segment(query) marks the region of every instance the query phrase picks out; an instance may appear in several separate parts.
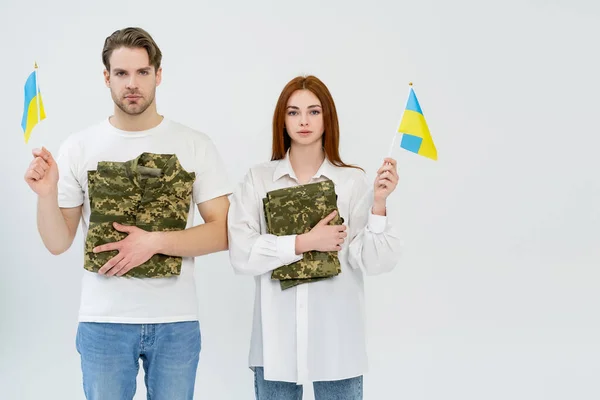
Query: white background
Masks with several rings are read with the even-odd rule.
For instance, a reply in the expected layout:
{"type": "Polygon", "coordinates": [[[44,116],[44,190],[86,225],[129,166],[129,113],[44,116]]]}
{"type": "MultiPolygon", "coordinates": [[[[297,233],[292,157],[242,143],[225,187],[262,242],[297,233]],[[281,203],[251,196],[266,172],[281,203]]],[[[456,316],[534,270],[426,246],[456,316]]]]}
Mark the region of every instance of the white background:
{"type": "MultiPolygon", "coordinates": [[[[419,1],[158,1],[0,0],[0,98],[1,176],[0,399],[83,399],[80,368],[74,344],[81,278],[82,236],[64,256],[50,256],[36,233],[35,197],[23,180],[32,148],[45,144],[53,152],[69,134],[105,118],[112,110],[112,100],[102,81],[101,51],[105,36],[124,26],[142,26],[152,34],[164,53],[163,82],[157,93],[159,112],[210,135],[227,161],[227,175],[236,184],[251,165],[269,159],[271,118],[277,97],[287,81],[299,74],[315,74],[329,86],[340,112],[342,159],[363,166],[372,177],[388,150],[408,93],[408,82],[412,81],[440,154],[437,163],[395,147],[402,182],[389,201],[389,216],[399,228],[406,243],[403,260],[391,274],[367,279],[369,351],[372,369],[365,379],[365,399],[458,400],[600,399],[600,244],[600,197],[598,120],[600,3],[591,0],[419,1]],[[25,145],[20,125],[23,105],[23,85],[36,60],[40,67],[40,83],[48,117],[34,130],[31,141],[25,145]]],[[[196,260],[203,343],[195,398],[253,400],[253,376],[246,366],[254,285],[252,278],[234,276],[225,252],[196,260]]],[[[136,399],[146,398],[141,373],[136,399]]]]}

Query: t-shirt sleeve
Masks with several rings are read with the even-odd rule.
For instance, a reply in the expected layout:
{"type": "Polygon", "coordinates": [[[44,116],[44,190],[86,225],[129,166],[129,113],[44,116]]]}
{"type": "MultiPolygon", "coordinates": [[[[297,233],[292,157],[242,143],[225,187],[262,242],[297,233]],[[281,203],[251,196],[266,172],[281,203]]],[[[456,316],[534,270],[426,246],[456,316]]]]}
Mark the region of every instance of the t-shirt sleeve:
{"type": "Polygon", "coordinates": [[[79,169],[77,163],[80,156],[78,149],[79,148],[68,140],[62,144],[55,159],[57,163],[59,171],[58,192],[58,203],[60,208],[70,208],[82,205],[84,201],[84,192],[77,174],[79,169]]]}
{"type": "Polygon", "coordinates": [[[223,160],[212,140],[209,139],[204,142],[204,146],[196,152],[196,179],[193,186],[193,198],[195,203],[198,204],[224,195],[228,195],[232,193],[228,176],[223,160]]]}

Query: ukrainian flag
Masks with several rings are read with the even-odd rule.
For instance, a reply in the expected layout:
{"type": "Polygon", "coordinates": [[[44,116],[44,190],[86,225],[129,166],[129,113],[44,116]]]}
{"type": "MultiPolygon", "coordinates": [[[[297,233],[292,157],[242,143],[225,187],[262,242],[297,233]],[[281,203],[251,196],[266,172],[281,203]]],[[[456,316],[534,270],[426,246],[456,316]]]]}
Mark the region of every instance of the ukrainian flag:
{"type": "Polygon", "coordinates": [[[27,143],[34,127],[42,120],[46,118],[45,112],[42,100],[41,94],[38,90],[37,73],[37,64],[35,65],[36,71],[33,71],[28,77],[24,87],[24,108],[21,125],[24,132],[25,142],[27,143]]]}
{"type": "Polygon", "coordinates": [[[407,104],[398,129],[398,133],[403,133],[402,140],[400,146],[407,150],[431,159],[437,160],[437,151],[431,136],[422,111],[414,91],[411,87],[407,104]]]}

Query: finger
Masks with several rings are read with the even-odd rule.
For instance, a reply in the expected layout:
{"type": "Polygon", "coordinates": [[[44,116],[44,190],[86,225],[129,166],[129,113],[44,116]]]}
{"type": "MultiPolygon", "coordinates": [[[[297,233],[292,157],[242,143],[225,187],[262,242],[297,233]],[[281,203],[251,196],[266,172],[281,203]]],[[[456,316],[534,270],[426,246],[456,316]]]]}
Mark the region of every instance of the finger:
{"type": "Polygon", "coordinates": [[[107,276],[114,276],[118,274],[129,262],[129,261],[124,258],[116,264],[107,274],[107,276]]]}
{"type": "Polygon", "coordinates": [[[397,174],[394,173],[394,171],[386,171],[385,176],[385,178],[391,180],[391,181],[398,180],[398,178],[397,174]]]}
{"type": "Polygon", "coordinates": [[[118,254],[112,258],[99,269],[98,273],[101,274],[106,274],[117,264],[125,258],[122,255],[118,254]]]}
{"type": "Polygon", "coordinates": [[[387,189],[390,182],[386,180],[381,180],[378,182],[381,189],[382,186],[382,188],[386,188],[387,189]]]}
{"type": "Polygon", "coordinates": [[[44,147],[42,149],[42,158],[47,162],[49,166],[56,165],[56,162],[51,152],[49,151],[44,147]]]}
{"type": "Polygon", "coordinates": [[[387,174],[385,175],[381,177],[380,177],[379,181],[383,181],[394,182],[392,181],[393,177],[390,173],[390,175],[387,174]]]}
{"type": "Polygon", "coordinates": [[[337,213],[337,211],[335,210],[319,222],[320,225],[326,225],[331,221],[332,221],[335,216],[337,213]]]}
{"type": "Polygon", "coordinates": [[[114,250],[120,250],[121,245],[121,241],[117,241],[119,242],[113,242],[97,246],[93,249],[93,252],[96,253],[104,252],[114,250]]]}
{"type": "Polygon", "coordinates": [[[377,172],[377,175],[381,175],[382,174],[390,169],[390,166],[383,166],[385,167],[381,167],[377,172]]]}
{"type": "Polygon", "coordinates": [[[42,168],[45,171],[49,169],[50,168],[48,163],[40,157],[37,157],[32,163],[34,166],[42,168]]]}
{"type": "Polygon", "coordinates": [[[47,161],[54,161],[53,157],[50,151],[45,148],[46,147],[42,147],[42,154],[43,154],[42,158],[47,161]]]}
{"type": "Polygon", "coordinates": [[[33,169],[29,169],[31,170],[28,170],[26,175],[26,179],[34,181],[37,181],[41,179],[42,177],[42,175],[40,173],[33,169]]]}
{"type": "Polygon", "coordinates": [[[132,262],[128,262],[128,263],[124,265],[124,266],[116,275],[120,277],[126,274],[127,273],[132,269],[133,269],[134,265],[132,262]]]}
{"type": "Polygon", "coordinates": [[[345,225],[340,225],[339,227],[338,225],[337,231],[340,232],[344,232],[347,228],[347,226],[345,225]]]}
{"type": "Polygon", "coordinates": [[[341,238],[345,238],[347,237],[347,233],[346,232],[342,232],[340,235],[341,238]]]}
{"type": "Polygon", "coordinates": [[[36,172],[40,175],[40,177],[44,177],[45,175],[45,170],[39,166],[36,166],[31,169],[36,172]]]}
{"type": "Polygon", "coordinates": [[[129,233],[130,233],[137,227],[133,226],[123,225],[116,222],[113,223],[114,228],[120,232],[129,233]]]}
{"type": "Polygon", "coordinates": [[[397,161],[394,159],[389,157],[385,157],[387,158],[384,158],[384,163],[386,163],[390,164],[395,168],[397,165],[397,161]]]}
{"type": "Polygon", "coordinates": [[[392,175],[393,174],[389,171],[383,171],[380,175],[379,173],[378,179],[381,179],[386,178],[392,175]]]}
{"type": "Polygon", "coordinates": [[[130,260],[124,260],[119,263],[119,264],[115,265],[115,266],[111,272],[114,276],[122,276],[126,274],[131,268],[128,268],[131,264],[130,260]]]}
{"type": "Polygon", "coordinates": [[[47,161],[50,159],[51,159],[51,155],[48,150],[44,147],[40,148],[37,148],[32,151],[32,153],[34,156],[35,157],[39,157],[47,161]]]}
{"type": "Polygon", "coordinates": [[[381,174],[387,171],[389,171],[387,172],[395,171],[395,167],[391,165],[387,164],[389,165],[382,166],[378,171],[378,174],[381,174]]]}
{"type": "Polygon", "coordinates": [[[34,158],[41,157],[42,157],[42,149],[40,148],[35,148],[32,150],[32,154],[34,158]]]}

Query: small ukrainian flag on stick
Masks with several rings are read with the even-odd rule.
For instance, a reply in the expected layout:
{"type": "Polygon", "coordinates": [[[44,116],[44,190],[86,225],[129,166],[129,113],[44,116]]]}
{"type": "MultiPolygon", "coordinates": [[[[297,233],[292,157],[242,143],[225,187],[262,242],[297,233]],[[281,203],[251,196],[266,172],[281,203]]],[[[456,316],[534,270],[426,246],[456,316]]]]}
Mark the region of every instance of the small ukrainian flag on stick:
{"type": "MultiPolygon", "coordinates": [[[[402,134],[401,148],[433,160],[437,160],[437,150],[433,141],[423,113],[415,93],[412,87],[412,83],[409,83],[410,89],[408,98],[397,132],[402,134]]],[[[390,153],[392,151],[396,135],[394,135],[394,139],[390,153]]]]}
{"type": "Polygon", "coordinates": [[[39,92],[38,70],[38,66],[36,62],[34,71],[29,75],[24,86],[24,108],[21,125],[24,133],[24,138],[26,143],[28,142],[33,128],[41,121],[46,118],[44,107],[40,91],[39,92]]]}

